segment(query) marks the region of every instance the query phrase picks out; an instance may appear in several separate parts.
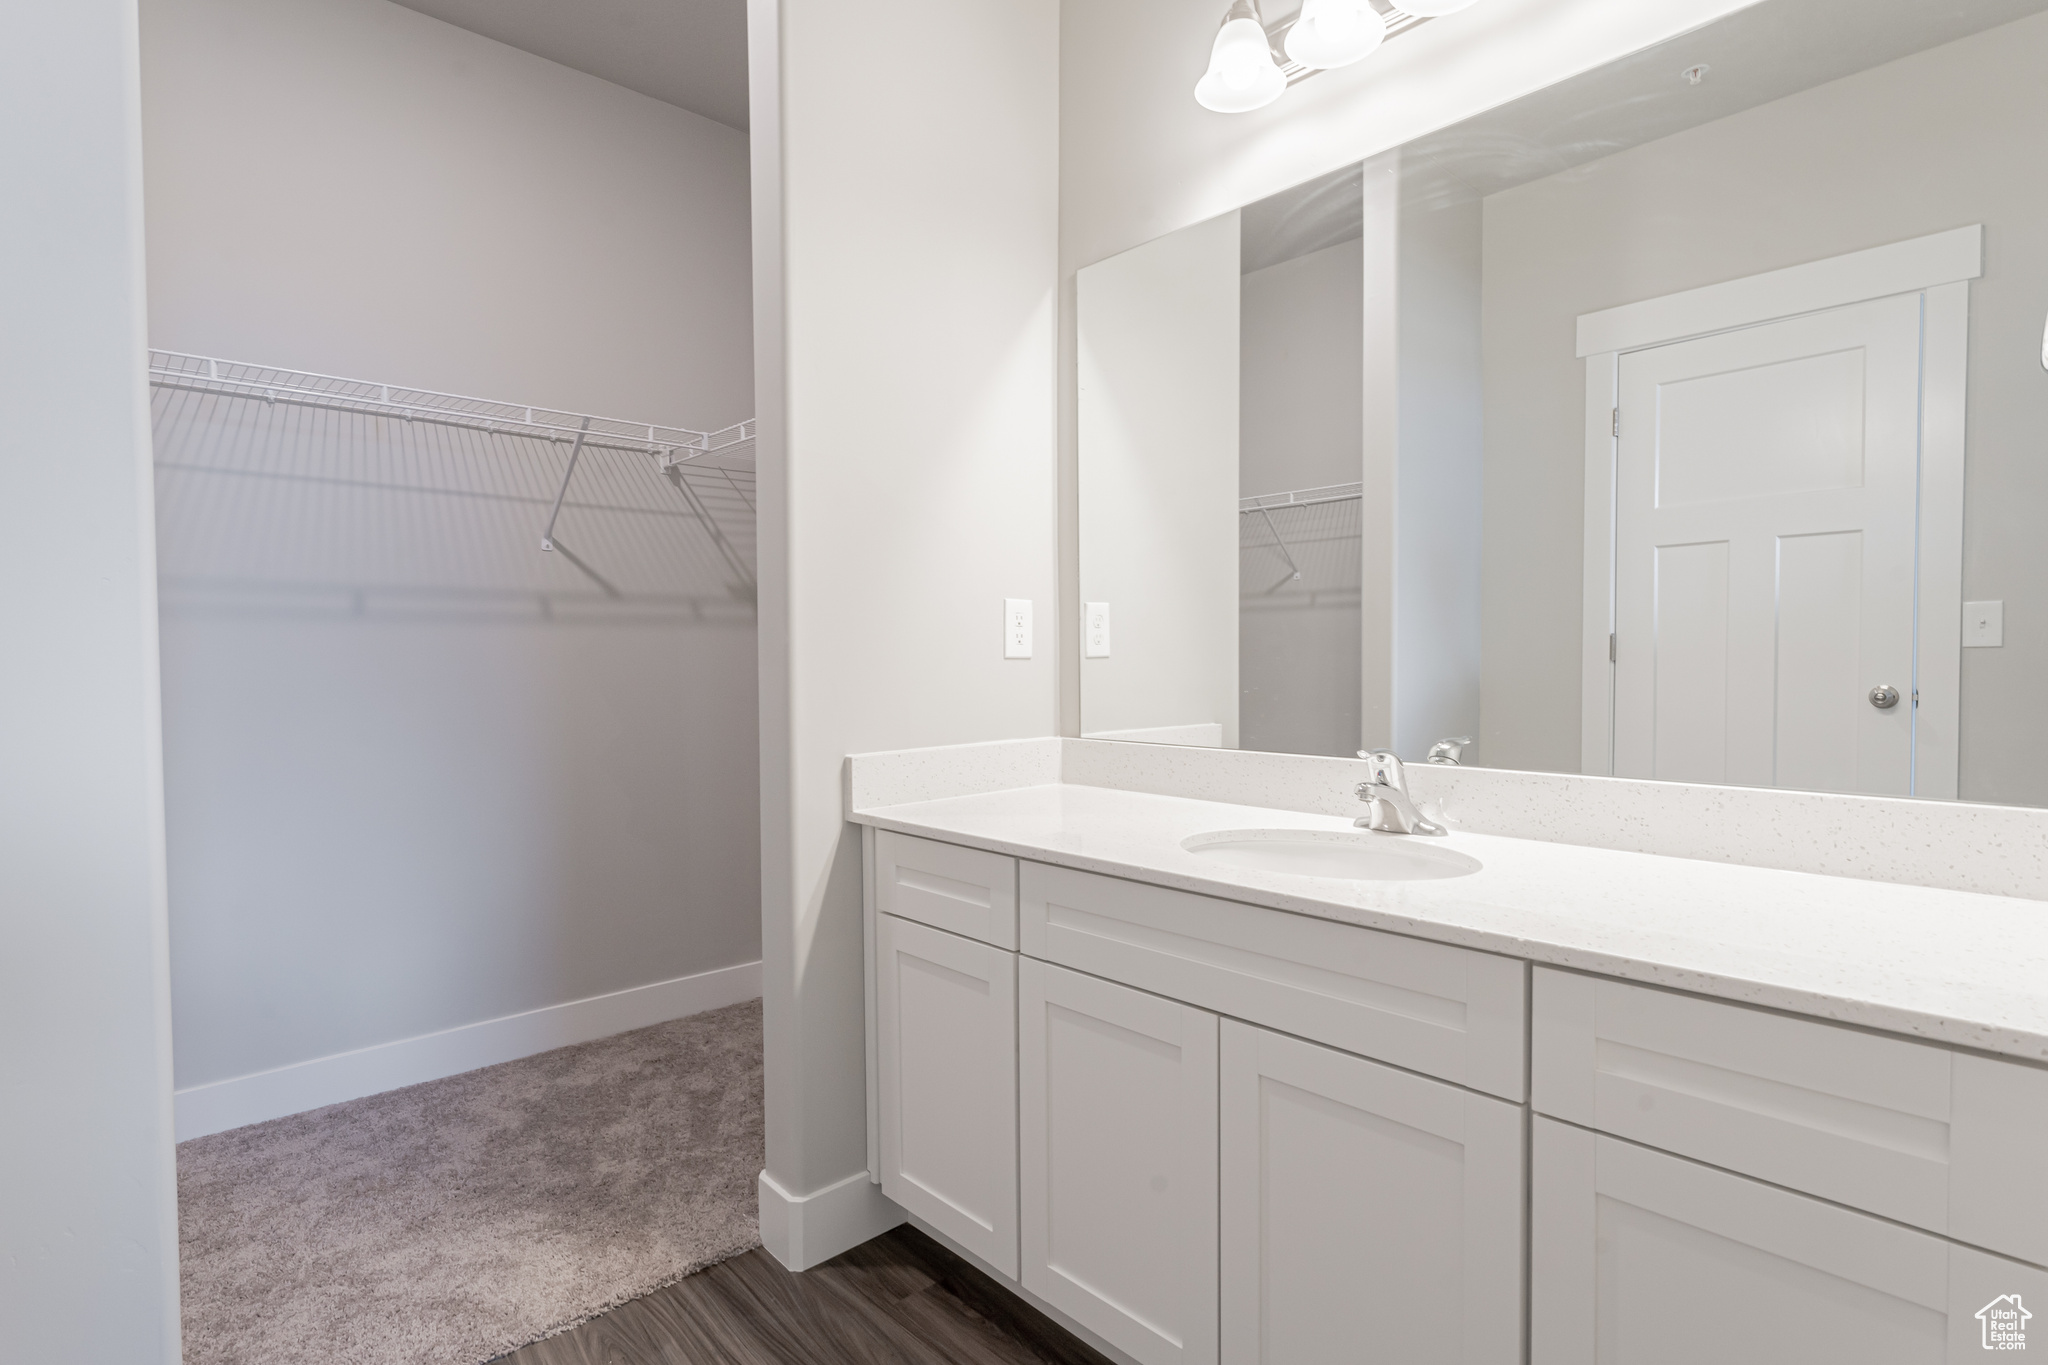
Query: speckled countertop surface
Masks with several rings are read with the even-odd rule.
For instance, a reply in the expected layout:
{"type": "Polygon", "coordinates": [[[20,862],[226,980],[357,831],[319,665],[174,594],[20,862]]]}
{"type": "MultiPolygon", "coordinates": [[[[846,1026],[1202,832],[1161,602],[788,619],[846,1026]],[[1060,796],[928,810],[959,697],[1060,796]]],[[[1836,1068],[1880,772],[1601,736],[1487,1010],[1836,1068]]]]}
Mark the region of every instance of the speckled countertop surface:
{"type": "Polygon", "coordinates": [[[1180,841],[1199,832],[1243,829],[1352,830],[1343,818],[1062,783],[855,810],[849,817],[862,824],[1280,909],[2040,1061],[2048,1061],[2048,902],[1461,832],[1425,842],[1479,858],[1484,870],[1465,877],[1417,882],[1359,882],[1240,870],[1186,852],[1180,841]]]}

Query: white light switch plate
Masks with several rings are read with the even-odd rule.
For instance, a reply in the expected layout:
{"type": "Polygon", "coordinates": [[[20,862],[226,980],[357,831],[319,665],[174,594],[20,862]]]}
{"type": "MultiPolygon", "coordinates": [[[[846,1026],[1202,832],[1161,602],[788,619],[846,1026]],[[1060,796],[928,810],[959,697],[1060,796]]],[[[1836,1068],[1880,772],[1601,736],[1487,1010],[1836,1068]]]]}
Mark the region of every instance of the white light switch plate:
{"type": "Polygon", "coordinates": [[[1110,636],[1110,604],[1106,602],[1087,602],[1084,611],[1084,658],[1107,658],[1111,655],[1110,636]]]}
{"type": "Polygon", "coordinates": [[[1005,599],[1004,630],[1004,658],[1009,659],[1028,659],[1032,657],[1032,601],[1028,599],[1005,599]]]}
{"type": "Polygon", "coordinates": [[[1966,648],[2001,647],[2003,632],[2003,600],[1964,602],[1962,646],[1966,648]]]}

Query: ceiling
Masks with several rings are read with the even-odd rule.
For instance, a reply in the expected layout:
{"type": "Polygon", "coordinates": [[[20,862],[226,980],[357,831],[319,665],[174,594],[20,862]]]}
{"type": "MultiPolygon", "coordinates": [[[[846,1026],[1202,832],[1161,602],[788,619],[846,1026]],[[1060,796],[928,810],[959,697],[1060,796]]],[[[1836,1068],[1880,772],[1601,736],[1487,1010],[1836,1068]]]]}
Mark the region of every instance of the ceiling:
{"type": "Polygon", "coordinates": [[[2046,10],[2048,0],[1764,0],[1744,10],[1411,143],[1403,149],[1403,201],[1453,202],[1488,195],[2046,10]],[[1689,83],[1682,73],[1697,65],[1707,69],[1699,84],[1689,83]]]}
{"type": "Polygon", "coordinates": [[[395,0],[404,7],[744,131],[748,128],[746,0],[395,0]]]}
{"type": "MultiPolygon", "coordinates": [[[[1443,206],[1489,195],[2047,9],[2048,0],[1762,0],[1734,14],[1412,142],[1401,148],[1402,203],[1443,206]],[[1689,83],[1683,73],[1696,64],[1708,68],[1699,84],[1689,83]]],[[[1363,229],[1361,167],[1352,165],[1243,209],[1242,268],[1248,272],[1360,236],[1363,229]]]]}

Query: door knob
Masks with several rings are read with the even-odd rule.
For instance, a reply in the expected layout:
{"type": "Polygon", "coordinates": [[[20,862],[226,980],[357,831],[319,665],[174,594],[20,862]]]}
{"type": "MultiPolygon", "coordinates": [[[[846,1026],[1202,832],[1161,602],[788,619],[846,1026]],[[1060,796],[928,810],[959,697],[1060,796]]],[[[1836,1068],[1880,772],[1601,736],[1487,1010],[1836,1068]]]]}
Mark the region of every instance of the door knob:
{"type": "Polygon", "coordinates": [[[1893,708],[1898,704],[1901,695],[1896,688],[1888,685],[1881,685],[1871,689],[1868,695],[1869,703],[1877,709],[1886,710],[1893,708]]]}

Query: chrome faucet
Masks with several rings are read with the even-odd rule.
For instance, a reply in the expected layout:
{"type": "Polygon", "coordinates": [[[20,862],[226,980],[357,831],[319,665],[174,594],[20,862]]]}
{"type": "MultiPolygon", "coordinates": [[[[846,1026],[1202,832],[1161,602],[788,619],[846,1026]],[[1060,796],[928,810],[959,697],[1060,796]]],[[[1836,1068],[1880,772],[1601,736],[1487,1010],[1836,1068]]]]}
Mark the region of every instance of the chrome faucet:
{"type": "Polygon", "coordinates": [[[1355,820],[1355,826],[1385,833],[1440,836],[1449,834],[1445,827],[1424,817],[1409,796],[1402,761],[1391,751],[1360,751],[1358,756],[1368,762],[1370,779],[1356,787],[1358,798],[1369,803],[1369,812],[1355,820]]]}
{"type": "Polygon", "coordinates": [[[1472,739],[1470,735],[1439,739],[1430,749],[1426,760],[1429,764],[1453,766],[1460,765],[1464,748],[1472,743],[1472,739]]]}

